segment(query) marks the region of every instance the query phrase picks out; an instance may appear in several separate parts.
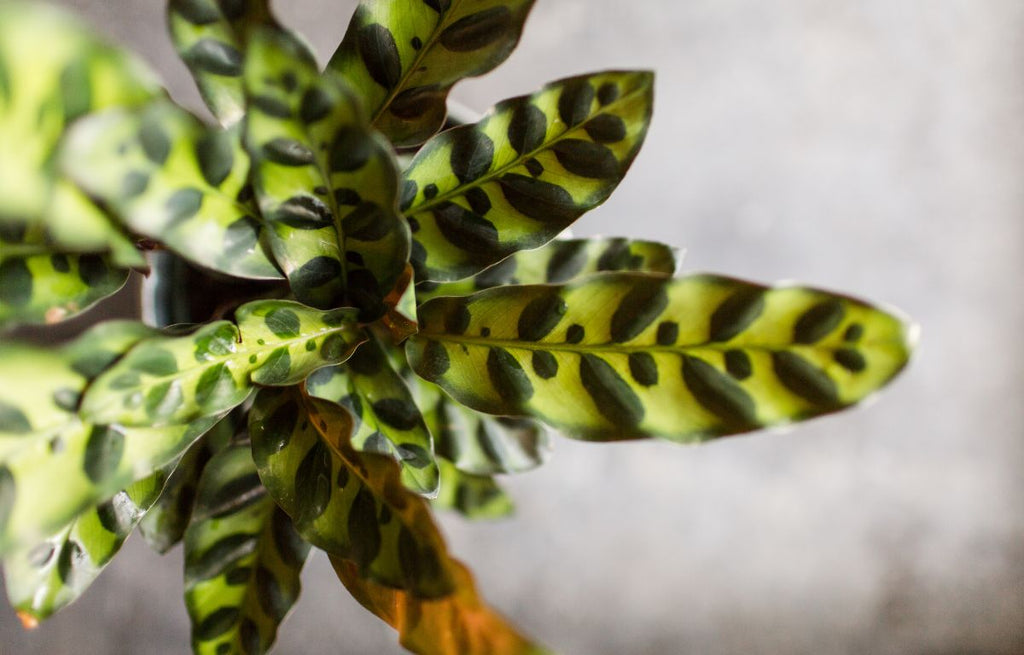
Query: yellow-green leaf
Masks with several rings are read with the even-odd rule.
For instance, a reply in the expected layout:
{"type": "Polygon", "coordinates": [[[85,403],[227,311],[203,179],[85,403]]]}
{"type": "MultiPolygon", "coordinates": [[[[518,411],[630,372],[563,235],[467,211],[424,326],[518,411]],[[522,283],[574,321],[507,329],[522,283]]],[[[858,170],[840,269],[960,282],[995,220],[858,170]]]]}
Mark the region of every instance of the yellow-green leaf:
{"type": "Polygon", "coordinates": [[[449,281],[471,276],[517,251],[539,247],[554,238],[581,215],[605,201],[627,172],[645,137],[652,110],[653,76],[650,72],[604,72],[555,81],[534,94],[507,100],[495,106],[481,122],[448,130],[425,144],[404,174],[402,208],[413,230],[412,260],[418,281],[449,281]]]}
{"type": "Polygon", "coordinates": [[[441,476],[440,494],[431,502],[435,507],[454,510],[472,520],[496,519],[508,516],[513,512],[514,504],[491,476],[475,475],[460,470],[447,460],[439,457],[441,476]]]}
{"type": "Polygon", "coordinates": [[[62,609],[80,596],[107,566],[161,490],[167,473],[160,471],[118,492],[100,505],[89,508],[50,538],[30,546],[22,546],[3,558],[4,577],[8,598],[24,625],[34,625],[62,609]]]}
{"type": "Polygon", "coordinates": [[[532,415],[576,437],[599,440],[660,436],[679,441],[693,441],[795,421],[839,410],[878,390],[905,366],[912,347],[912,330],[896,316],[848,297],[801,287],[770,288],[727,278],[697,275],[676,279],[631,273],[607,273],[564,285],[536,285],[496,288],[465,297],[436,298],[420,306],[421,331],[406,343],[412,369],[473,409],[503,415],[532,415]]]}
{"type": "Polygon", "coordinates": [[[192,650],[199,655],[216,655],[220,653],[267,653],[275,640],[278,627],[298,597],[300,590],[299,576],[310,546],[298,536],[287,515],[276,505],[261,484],[247,443],[232,446],[216,455],[205,468],[198,487],[195,513],[185,536],[185,601],[192,624],[192,650]]]}
{"type": "Polygon", "coordinates": [[[308,397],[293,389],[263,389],[257,395],[249,417],[253,454],[262,482],[276,501],[292,518],[299,533],[309,542],[331,554],[354,562],[362,574],[390,587],[407,589],[419,597],[440,597],[451,591],[451,574],[445,566],[448,558],[442,537],[433,523],[426,500],[402,487],[398,466],[391,457],[356,452],[349,442],[353,426],[351,414],[334,403],[308,397]]]}
{"type": "Polygon", "coordinates": [[[83,399],[82,416],[93,423],[129,426],[155,426],[179,424],[226,412],[244,401],[256,385],[296,385],[316,369],[345,361],[364,337],[356,325],[356,310],[346,308],[325,312],[290,301],[265,300],[248,303],[236,311],[237,327],[226,320],[205,325],[191,335],[181,337],[159,336],[141,342],[90,386],[83,399]]]}
{"type": "Polygon", "coordinates": [[[409,228],[397,212],[398,172],[390,144],[367,124],[357,97],[332,71],[321,76],[311,53],[293,37],[277,32],[259,32],[251,41],[246,60],[244,82],[250,108],[246,120],[246,146],[254,161],[253,180],[275,257],[285,273],[298,300],[324,310],[344,305],[360,307],[362,321],[373,321],[386,312],[384,300],[400,280],[406,268],[410,246],[409,228]]]}
{"type": "Polygon", "coordinates": [[[195,79],[201,95],[215,117],[225,126],[232,125],[242,118],[246,109],[242,80],[244,54],[251,34],[256,28],[277,26],[266,0],[237,0],[230,2],[211,0],[169,0],[168,5],[168,26],[175,48],[195,79]]]}
{"type": "Polygon", "coordinates": [[[420,144],[440,129],[446,116],[446,100],[451,87],[461,79],[484,74],[504,61],[517,43],[534,0],[363,0],[354,15],[344,38],[328,66],[344,76],[361,95],[375,125],[399,147],[420,144]]]}
{"type": "Polygon", "coordinates": [[[248,183],[249,159],[241,144],[240,128],[225,130],[210,128],[168,101],[158,101],[138,110],[116,109],[91,116],[77,123],[68,135],[60,156],[64,173],[117,214],[130,229],[168,247],[198,265],[238,277],[258,279],[278,279],[282,277],[264,251],[260,241],[261,226],[248,183]]]}
{"type": "Polygon", "coordinates": [[[438,466],[434,456],[433,440],[412,394],[399,373],[392,368],[383,344],[372,336],[343,365],[321,369],[312,374],[306,382],[307,391],[311,396],[336,403],[348,410],[357,422],[351,441],[356,450],[394,457],[401,465],[403,483],[415,492],[430,496],[437,494],[439,479],[438,466]]]}
{"type": "MultiPolygon", "coordinates": [[[[138,106],[162,93],[152,74],[136,58],[99,40],[91,31],[61,9],[37,2],[6,2],[0,5],[0,224],[7,233],[43,228],[57,210],[66,211],[67,207],[56,204],[63,194],[57,192],[63,183],[54,165],[54,154],[65,129],[86,114],[114,106],[138,106]]],[[[88,226],[89,240],[66,229],[49,235],[62,252],[99,252],[124,246],[118,229],[101,221],[88,226]]],[[[91,220],[98,217],[95,208],[80,214],[91,220]]],[[[66,223],[64,215],[54,219],[66,223]]]]}

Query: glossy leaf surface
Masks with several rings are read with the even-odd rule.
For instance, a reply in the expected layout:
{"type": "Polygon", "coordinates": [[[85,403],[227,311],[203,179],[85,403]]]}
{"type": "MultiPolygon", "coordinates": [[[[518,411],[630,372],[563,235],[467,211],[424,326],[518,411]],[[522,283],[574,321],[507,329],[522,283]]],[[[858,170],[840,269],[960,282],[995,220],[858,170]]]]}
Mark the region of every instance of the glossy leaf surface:
{"type": "Polygon", "coordinates": [[[450,281],[473,275],[519,250],[536,248],[553,239],[582,214],[602,203],[621,181],[643,142],[651,115],[653,95],[653,74],[646,72],[608,72],[559,80],[533,94],[500,102],[481,122],[446,131],[425,144],[404,174],[402,207],[413,229],[412,259],[419,280],[450,281]]]}
{"type": "Polygon", "coordinates": [[[354,597],[365,607],[397,630],[402,646],[419,655],[542,655],[548,652],[522,635],[502,617],[484,603],[478,594],[471,574],[461,563],[450,559],[450,567],[455,573],[455,591],[441,599],[419,599],[407,592],[383,586],[361,576],[357,566],[332,555],[331,561],[339,578],[354,597]]]}
{"type": "Polygon", "coordinates": [[[278,626],[297,599],[300,589],[299,575],[310,547],[295,531],[288,516],[277,507],[260,482],[247,443],[230,447],[214,456],[205,468],[199,484],[195,514],[185,536],[185,600],[192,623],[193,651],[198,654],[241,653],[266,653],[275,640],[278,626]]]}
{"type": "Polygon", "coordinates": [[[517,43],[534,0],[397,0],[364,0],[357,9],[342,43],[330,61],[329,68],[339,72],[359,92],[372,116],[374,125],[399,146],[418,145],[438,131],[445,121],[447,96],[452,86],[462,78],[481,75],[493,69],[507,58],[517,43]]]}
{"type": "Polygon", "coordinates": [[[442,537],[433,523],[427,502],[403,487],[397,465],[391,457],[356,452],[348,442],[354,425],[350,413],[334,403],[304,396],[296,389],[264,389],[257,395],[249,417],[253,454],[262,482],[276,501],[291,517],[304,539],[329,553],[355,563],[361,574],[390,587],[406,589],[419,597],[440,597],[451,591],[451,573],[444,567],[448,559],[442,537]]]}
{"type": "Polygon", "coordinates": [[[267,0],[235,0],[228,2],[213,0],[169,0],[168,5],[168,24],[171,38],[176,50],[194,77],[204,101],[216,118],[225,126],[234,124],[242,118],[246,109],[242,79],[244,56],[248,41],[253,31],[259,27],[275,25],[267,0]]]}
{"type": "Polygon", "coordinates": [[[138,110],[112,110],[83,119],[70,132],[61,153],[61,165],[66,175],[113,210],[132,231],[164,244],[195,264],[238,277],[260,279],[277,279],[281,276],[259,243],[261,227],[248,183],[249,159],[241,145],[239,128],[226,131],[207,127],[197,119],[168,101],[158,101],[138,110]]]}
{"type": "Polygon", "coordinates": [[[24,625],[33,626],[77,599],[98,576],[112,559],[160,491],[166,479],[165,472],[158,472],[122,490],[100,505],[88,509],[52,537],[30,547],[19,548],[3,559],[4,576],[8,597],[24,625]]]}
{"type": "Polygon", "coordinates": [[[279,33],[260,32],[250,44],[244,79],[250,109],[246,122],[246,145],[254,161],[254,184],[276,258],[300,301],[323,310],[348,304],[361,308],[363,321],[375,320],[385,312],[384,301],[405,271],[410,247],[409,227],[397,212],[398,175],[390,144],[370,128],[354,94],[333,74],[320,75],[312,55],[295,38],[279,33]]]}
{"type": "Polygon", "coordinates": [[[401,464],[403,483],[411,490],[429,496],[437,493],[439,478],[438,466],[433,453],[433,441],[418,407],[402,377],[393,369],[381,342],[373,337],[356,351],[342,366],[322,368],[310,376],[306,383],[310,396],[333,402],[345,408],[355,420],[354,432],[351,438],[352,446],[360,451],[391,456],[401,464]]]}
{"type": "MultiPolygon", "coordinates": [[[[53,156],[64,129],[82,116],[112,106],[136,106],[156,96],[159,88],[150,72],[133,57],[102,42],[88,29],[59,9],[40,3],[11,2],[0,5],[0,164],[0,224],[6,232],[18,233],[36,227],[51,213],[56,189],[61,183],[53,164],[53,156]]],[[[108,227],[105,231],[116,235],[116,230],[108,227]]]]}
{"type": "Polygon", "coordinates": [[[96,423],[114,423],[126,426],[156,426],[184,423],[208,416],[221,415],[244,401],[255,385],[296,385],[317,368],[344,362],[363,338],[355,323],[355,309],[345,309],[323,312],[289,301],[266,300],[247,303],[236,311],[237,327],[226,320],[205,325],[191,335],[181,337],[159,336],[141,342],[113,367],[98,378],[85,395],[81,412],[86,419],[96,423]]]}
{"type": "Polygon", "coordinates": [[[620,238],[597,238],[585,239],[556,239],[537,249],[520,251],[472,277],[454,282],[421,284],[417,288],[417,298],[422,302],[434,297],[453,295],[466,295],[489,288],[506,285],[564,283],[589,274],[617,271],[644,272],[668,276],[674,275],[681,259],[674,249],[661,243],[620,238]]]}
{"type": "Polygon", "coordinates": [[[54,535],[82,511],[99,504],[126,487],[174,461],[190,444],[216,421],[215,417],[190,424],[153,429],[98,425],[84,421],[76,414],[85,386],[128,349],[151,331],[136,323],[109,322],[95,328],[64,349],[49,349],[13,344],[0,344],[0,555],[15,547],[31,546],[54,535]]]}
{"type": "Polygon", "coordinates": [[[803,419],[843,409],[885,385],[906,364],[912,345],[907,326],[898,318],[858,301],[817,290],[795,287],[768,288],[727,278],[704,276],[671,279],[640,274],[609,273],[566,285],[541,285],[497,288],[466,297],[438,298],[420,306],[421,331],[406,346],[410,363],[419,375],[444,387],[455,399],[480,411],[509,415],[531,414],[572,435],[599,440],[661,436],[680,441],[694,441],[803,419]]]}

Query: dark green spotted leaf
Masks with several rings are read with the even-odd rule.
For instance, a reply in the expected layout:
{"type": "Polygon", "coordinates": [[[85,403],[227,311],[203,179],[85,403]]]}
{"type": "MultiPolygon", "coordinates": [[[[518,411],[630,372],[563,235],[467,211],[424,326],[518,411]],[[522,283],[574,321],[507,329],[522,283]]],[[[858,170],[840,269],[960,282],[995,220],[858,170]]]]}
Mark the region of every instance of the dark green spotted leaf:
{"type": "Polygon", "coordinates": [[[643,142],[651,115],[654,77],[650,72],[606,72],[556,81],[533,94],[500,102],[481,122],[446,131],[425,144],[404,174],[403,209],[413,229],[412,259],[419,280],[452,281],[473,275],[520,250],[537,248],[554,238],[584,213],[605,201],[623,178],[643,142]]]}
{"type": "Polygon", "coordinates": [[[174,462],[188,446],[214,424],[216,417],[183,425],[149,429],[99,425],[83,421],[77,413],[86,386],[151,330],[135,323],[113,322],[98,326],[67,347],[58,349],[6,344],[0,346],[0,500],[0,555],[18,548],[30,548],[44,540],[51,539],[83,511],[100,504],[137,481],[174,462]]]}
{"type": "Polygon", "coordinates": [[[353,426],[351,414],[332,402],[304,396],[296,389],[262,389],[256,396],[249,418],[253,454],[262,482],[276,502],[288,513],[303,538],[331,554],[354,563],[362,575],[390,587],[405,589],[419,597],[434,598],[450,593],[452,583],[444,541],[432,520],[427,501],[403,487],[398,466],[392,457],[354,451],[349,441],[353,426]]]}
{"type": "Polygon", "coordinates": [[[471,520],[497,519],[510,515],[514,509],[512,501],[502,490],[492,477],[475,475],[463,472],[443,458],[439,458],[441,477],[440,494],[431,502],[435,507],[454,510],[471,520]]]}
{"type": "Polygon", "coordinates": [[[341,74],[359,92],[372,116],[374,125],[399,146],[418,145],[438,131],[445,121],[447,96],[452,86],[461,79],[481,75],[493,69],[505,60],[517,44],[534,0],[425,1],[421,0],[363,0],[353,17],[343,41],[327,66],[341,74]]]}
{"type": "Polygon", "coordinates": [[[277,27],[266,0],[235,0],[228,2],[213,0],[169,0],[168,5],[168,27],[176,50],[191,72],[208,107],[221,124],[227,126],[239,121],[246,111],[242,79],[243,65],[247,44],[254,30],[261,27],[277,27]]]}
{"type": "Polygon", "coordinates": [[[452,400],[444,391],[426,380],[417,378],[409,381],[410,386],[416,391],[417,403],[422,407],[427,425],[434,438],[437,453],[453,464],[459,471],[478,476],[488,476],[495,473],[517,473],[530,470],[544,463],[550,451],[550,437],[544,426],[531,419],[518,417],[492,416],[480,413],[452,400]]]}
{"type": "Polygon", "coordinates": [[[282,277],[260,245],[261,224],[255,204],[248,198],[249,159],[241,145],[240,126],[229,130],[212,129],[168,101],[158,101],[138,110],[118,109],[96,114],[74,125],[61,152],[61,168],[70,178],[116,213],[131,230],[163,244],[196,264],[240,278],[275,279],[282,277]]]}
{"type": "Polygon", "coordinates": [[[4,575],[8,598],[24,625],[33,625],[45,619],[77,599],[93,582],[112,559],[160,491],[166,479],[166,473],[160,471],[129,486],[101,504],[90,508],[79,515],[68,525],[49,538],[34,544],[17,548],[3,559],[4,575]]]}
{"type": "Polygon", "coordinates": [[[100,41],[92,32],[66,13],[44,3],[13,2],[0,4],[0,207],[0,226],[6,231],[41,231],[52,221],[62,226],[47,234],[47,242],[62,252],[91,252],[120,251],[126,259],[130,246],[99,210],[65,183],[54,167],[54,154],[65,128],[88,113],[115,106],[138,106],[161,93],[153,75],[135,58],[100,41]]]}
{"type": "Polygon", "coordinates": [[[7,244],[0,240],[0,329],[17,323],[55,323],[74,316],[88,309],[95,303],[119,290],[127,280],[129,271],[114,267],[107,255],[80,255],[45,252],[45,248],[20,247],[7,244]],[[35,254],[13,254],[31,250],[44,250],[35,254]]]}
{"type": "Polygon", "coordinates": [[[768,288],[723,277],[693,276],[677,279],[630,273],[607,273],[564,285],[534,285],[491,289],[471,296],[432,299],[420,307],[421,331],[407,342],[408,361],[419,375],[441,386],[458,401],[480,411],[505,415],[532,415],[572,435],[597,440],[659,436],[679,441],[693,441],[805,419],[849,407],[884,385],[905,366],[912,348],[913,330],[895,316],[856,300],[817,290],[795,287],[768,288]]]}
{"type": "Polygon", "coordinates": [[[191,446],[181,458],[169,476],[160,495],[146,513],[139,524],[139,531],[151,548],[163,555],[181,540],[191,519],[195,503],[198,483],[206,466],[214,455],[228,447],[237,431],[239,422],[234,411],[219,422],[191,446]]]}
{"type": "Polygon", "coordinates": [[[351,439],[352,446],[359,451],[391,456],[400,463],[403,483],[411,490],[427,496],[434,496],[438,491],[439,475],[432,438],[413,396],[400,374],[393,369],[381,342],[374,337],[364,344],[343,365],[321,369],[312,374],[306,382],[307,390],[311,396],[336,403],[349,411],[355,420],[355,429],[351,439]]]}
{"type": "Polygon", "coordinates": [[[300,592],[300,573],[310,546],[298,536],[287,515],[278,508],[261,484],[247,444],[232,446],[214,456],[205,468],[198,486],[195,513],[185,536],[185,601],[192,624],[193,651],[198,654],[241,653],[266,653],[275,640],[278,626],[290,610],[300,592]]]}
{"type": "Polygon", "coordinates": [[[438,296],[467,295],[482,290],[504,285],[562,283],[595,273],[615,271],[633,271],[672,276],[678,268],[680,257],[673,248],[660,243],[619,238],[592,238],[588,239],[556,239],[537,249],[520,251],[472,277],[454,282],[421,284],[417,289],[417,299],[421,302],[438,296]]]}
{"type": "Polygon", "coordinates": [[[363,321],[375,320],[386,312],[384,301],[405,272],[410,250],[409,228],[397,212],[398,174],[390,143],[370,128],[354,93],[332,72],[320,75],[312,55],[297,40],[282,33],[261,32],[251,40],[245,67],[245,89],[250,107],[246,122],[246,146],[254,161],[253,179],[261,210],[268,224],[271,247],[298,300],[312,306],[327,309],[344,305],[359,307],[363,321]]]}
{"type": "Polygon", "coordinates": [[[159,336],[141,342],[90,386],[83,399],[82,414],[85,419],[97,423],[130,426],[154,426],[184,423],[208,416],[221,415],[244,401],[256,385],[272,386],[298,384],[315,369],[344,362],[364,337],[356,325],[356,310],[344,308],[325,313],[291,301],[264,300],[247,303],[236,311],[237,326],[227,321],[218,321],[203,326],[191,335],[179,337],[159,336]]]}

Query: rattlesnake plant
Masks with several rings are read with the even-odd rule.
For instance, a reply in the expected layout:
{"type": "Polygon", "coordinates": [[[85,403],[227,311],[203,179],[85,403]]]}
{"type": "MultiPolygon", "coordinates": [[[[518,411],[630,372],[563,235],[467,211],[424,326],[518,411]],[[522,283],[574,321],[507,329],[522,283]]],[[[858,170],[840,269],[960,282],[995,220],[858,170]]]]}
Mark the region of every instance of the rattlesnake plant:
{"type": "Polygon", "coordinates": [[[543,651],[483,604],[466,569],[450,555],[431,515],[431,505],[456,509],[470,517],[498,517],[512,506],[494,478],[541,465],[550,447],[545,424],[569,437],[600,441],[659,437],[686,444],[814,417],[852,405],[886,384],[909,359],[909,328],[892,314],[843,295],[794,286],[768,287],[719,276],[678,274],[673,248],[638,240],[558,238],[579,216],[608,199],[639,151],[652,113],[653,75],[643,71],[607,71],[565,79],[497,105],[478,122],[440,132],[452,84],[495,68],[516,45],[533,0],[364,0],[324,71],[303,40],[276,22],[266,0],[172,0],[167,4],[171,37],[216,121],[210,124],[174,104],[139,60],[103,42],[67,14],[36,3],[0,3],[0,326],[61,321],[118,290],[133,270],[146,271],[154,250],[168,251],[220,280],[264,280],[266,293],[255,301],[240,296],[206,324],[159,329],[125,321],[99,323],[66,345],[41,348],[5,338],[0,346],[0,547],[9,598],[26,624],[33,625],[74,600],[92,582],[136,526],[159,552],[184,542],[186,601],[196,653],[265,652],[299,593],[299,575],[311,545],[328,553],[341,581],[363,605],[399,630],[401,643],[417,653],[506,654],[543,651]]]}

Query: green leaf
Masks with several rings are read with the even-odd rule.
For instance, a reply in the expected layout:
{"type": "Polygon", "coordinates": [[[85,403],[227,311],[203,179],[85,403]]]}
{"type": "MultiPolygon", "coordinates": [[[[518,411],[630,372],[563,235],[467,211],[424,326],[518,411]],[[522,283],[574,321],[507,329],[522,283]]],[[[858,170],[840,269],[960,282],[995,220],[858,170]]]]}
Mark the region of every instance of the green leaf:
{"type": "Polygon", "coordinates": [[[160,495],[139,523],[139,531],[151,548],[163,555],[182,539],[192,516],[199,481],[206,466],[212,457],[226,448],[231,442],[237,430],[236,412],[228,415],[201,437],[186,451],[172,471],[160,495]]]}
{"type": "Polygon", "coordinates": [[[648,72],[605,72],[556,81],[533,94],[500,102],[481,122],[446,131],[425,144],[406,171],[401,205],[413,229],[412,259],[419,280],[450,281],[473,275],[519,250],[537,248],[557,236],[580,216],[605,201],[627,172],[644,139],[651,114],[654,76],[648,72]]]}
{"type": "Polygon", "coordinates": [[[451,87],[462,78],[481,75],[493,69],[506,59],[518,43],[524,23],[533,5],[533,0],[422,1],[416,0],[387,1],[364,0],[356,10],[343,41],[327,66],[341,74],[360,94],[373,117],[373,124],[399,146],[417,146],[440,129],[446,116],[446,100],[451,87]]]}
{"type": "Polygon", "coordinates": [[[64,176],[55,181],[50,204],[45,221],[45,241],[56,252],[85,254],[108,253],[112,262],[121,268],[149,269],[146,258],[136,245],[136,238],[127,232],[124,227],[104,209],[100,209],[85,193],[64,176]]]}
{"type": "Polygon", "coordinates": [[[103,503],[87,510],[50,538],[28,547],[19,548],[3,559],[4,574],[8,597],[23,623],[30,626],[37,624],[77,599],[111,561],[148,507],[158,497],[167,475],[161,471],[135,483],[103,503]]]}
{"type": "Polygon", "coordinates": [[[912,347],[912,330],[895,316],[848,297],[797,287],[770,288],[717,276],[692,276],[676,279],[631,273],[608,273],[565,285],[535,285],[492,289],[466,297],[437,298],[420,306],[421,332],[407,342],[407,355],[414,370],[472,408],[489,413],[534,416],[570,434],[595,441],[660,436],[679,441],[694,441],[800,420],[835,411],[857,402],[887,383],[906,364],[912,347]]]}
{"type": "Polygon", "coordinates": [[[18,323],[54,323],[76,315],[88,309],[95,303],[119,290],[127,280],[129,271],[112,267],[109,257],[101,255],[70,255],[46,252],[44,248],[33,246],[14,246],[0,242],[0,329],[18,323]],[[35,251],[34,255],[13,253],[35,251]]]}
{"type": "Polygon", "coordinates": [[[411,590],[418,597],[439,597],[451,591],[451,575],[444,565],[448,559],[443,539],[432,521],[427,501],[402,487],[398,466],[391,457],[356,452],[349,442],[353,426],[351,414],[334,403],[302,396],[296,389],[262,389],[256,397],[249,417],[253,454],[261,479],[275,501],[291,516],[299,533],[309,542],[331,554],[354,562],[361,574],[387,586],[411,590]]]}
{"type": "Polygon", "coordinates": [[[471,520],[477,520],[503,518],[511,514],[514,508],[512,501],[502,490],[492,477],[469,474],[459,470],[450,461],[439,459],[441,474],[440,494],[431,502],[436,507],[455,510],[471,520]]]}
{"type": "Polygon", "coordinates": [[[204,101],[216,118],[226,127],[238,122],[246,112],[242,78],[244,55],[251,33],[259,27],[277,26],[266,0],[238,0],[231,2],[212,0],[169,0],[168,5],[168,24],[172,40],[176,50],[194,77],[204,101]]]}
{"type": "Polygon", "coordinates": [[[306,384],[308,392],[311,396],[336,403],[349,411],[356,421],[355,431],[351,439],[352,445],[359,451],[391,456],[400,463],[403,483],[409,489],[428,496],[435,495],[438,489],[439,473],[432,438],[413,396],[400,375],[393,369],[381,342],[373,338],[363,345],[342,365],[320,369],[310,376],[306,384]]]}
{"type": "Polygon", "coordinates": [[[136,323],[112,322],[98,326],[67,347],[57,349],[11,344],[0,344],[0,555],[14,548],[31,546],[54,535],[88,507],[98,505],[126,487],[174,461],[198,437],[213,425],[217,417],[160,429],[135,429],[86,423],[76,414],[84,391],[91,381],[150,330],[136,323]]]}
{"type": "Polygon", "coordinates": [[[83,399],[82,416],[95,423],[129,426],[157,426],[184,423],[208,416],[220,415],[243,402],[250,395],[254,384],[275,386],[298,384],[315,369],[344,362],[364,337],[355,324],[355,310],[345,308],[327,312],[312,309],[291,301],[264,300],[247,303],[236,311],[237,326],[225,320],[205,325],[191,335],[180,337],[159,336],[141,342],[90,386],[83,399]]]}
{"type": "Polygon", "coordinates": [[[193,651],[198,654],[233,653],[266,653],[275,640],[278,626],[290,610],[300,592],[300,573],[310,548],[295,531],[288,516],[277,507],[260,483],[248,444],[232,446],[213,457],[207,466],[199,483],[195,514],[185,536],[185,599],[192,625],[193,651]]]}
{"type": "Polygon", "coordinates": [[[333,73],[320,76],[314,59],[305,47],[286,35],[261,32],[252,39],[245,66],[245,86],[250,109],[246,122],[246,145],[254,160],[254,184],[276,258],[288,278],[297,299],[312,306],[327,309],[348,304],[360,308],[363,322],[377,319],[387,310],[383,302],[402,277],[408,260],[410,244],[409,228],[397,211],[398,175],[390,144],[368,126],[355,95],[333,73]]]}
{"type": "Polygon", "coordinates": [[[434,297],[457,295],[468,295],[477,291],[504,285],[562,283],[595,273],[615,271],[633,271],[672,276],[678,268],[680,258],[672,247],[660,243],[619,238],[591,238],[587,239],[556,239],[537,249],[520,251],[470,278],[448,283],[425,283],[417,286],[417,299],[421,302],[434,297]]]}
{"type": "Polygon", "coordinates": [[[436,442],[436,452],[452,463],[461,471],[480,476],[486,476],[495,473],[516,473],[530,470],[544,463],[550,451],[550,437],[544,427],[531,419],[481,414],[454,401],[436,385],[418,378],[410,383],[417,391],[417,402],[423,409],[427,425],[436,442]]]}
{"type": "Polygon", "coordinates": [[[240,127],[225,131],[208,127],[169,101],[158,101],[138,110],[117,109],[88,117],[74,125],[61,152],[61,164],[65,173],[116,213],[131,230],[166,245],[196,264],[237,277],[274,280],[282,277],[259,244],[261,227],[248,184],[249,159],[241,145],[240,127]]]}
{"type": "Polygon", "coordinates": [[[550,652],[532,642],[496,612],[485,604],[478,594],[472,575],[464,565],[453,559],[449,560],[449,568],[453,571],[454,591],[440,599],[421,599],[406,591],[389,588],[365,577],[353,563],[332,555],[331,562],[339,578],[357,601],[398,631],[401,645],[417,655],[550,655],[550,652]]]}
{"type": "MultiPolygon", "coordinates": [[[[153,75],[135,58],[102,42],[89,30],[65,12],[42,3],[11,2],[0,5],[0,145],[0,224],[6,232],[16,232],[40,225],[54,213],[55,190],[61,183],[54,166],[54,154],[64,129],[83,115],[113,106],[138,106],[161,93],[153,75]]],[[[118,231],[107,227],[106,235],[115,240],[118,231]]],[[[102,227],[99,236],[101,242],[105,241],[102,227]]]]}

